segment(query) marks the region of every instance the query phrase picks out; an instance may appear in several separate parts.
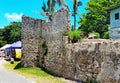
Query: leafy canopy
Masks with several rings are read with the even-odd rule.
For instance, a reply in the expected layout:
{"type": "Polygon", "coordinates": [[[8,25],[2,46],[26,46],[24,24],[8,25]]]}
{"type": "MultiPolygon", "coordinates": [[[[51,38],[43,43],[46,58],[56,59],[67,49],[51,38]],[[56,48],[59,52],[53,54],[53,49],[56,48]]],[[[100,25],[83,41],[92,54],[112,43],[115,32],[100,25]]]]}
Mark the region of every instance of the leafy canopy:
{"type": "Polygon", "coordinates": [[[5,28],[0,29],[0,46],[2,46],[8,43],[9,44],[13,43],[13,42],[21,40],[21,27],[22,23],[20,22],[14,22],[10,23],[10,25],[3,27],[5,28]]]}
{"type": "Polygon", "coordinates": [[[100,34],[100,38],[105,38],[104,33],[105,35],[108,30],[109,26],[109,19],[110,19],[108,11],[107,13],[107,9],[109,9],[109,8],[117,5],[120,4],[120,0],[90,0],[87,4],[86,10],[88,11],[87,13],[82,15],[83,16],[82,20],[79,21],[80,26],[79,29],[80,29],[88,34],[92,32],[96,32],[100,34]]]}

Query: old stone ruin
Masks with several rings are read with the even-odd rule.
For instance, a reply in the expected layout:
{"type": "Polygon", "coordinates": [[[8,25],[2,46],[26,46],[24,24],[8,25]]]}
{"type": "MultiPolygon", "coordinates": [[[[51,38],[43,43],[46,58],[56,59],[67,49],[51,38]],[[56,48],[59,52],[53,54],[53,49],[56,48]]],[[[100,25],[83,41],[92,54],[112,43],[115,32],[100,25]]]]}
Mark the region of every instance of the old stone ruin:
{"type": "Polygon", "coordinates": [[[45,22],[44,20],[36,19],[30,17],[24,16],[22,18],[22,31],[21,36],[22,34],[22,49],[23,55],[21,63],[22,66],[27,67],[39,66],[56,75],[75,80],[82,81],[86,81],[86,79],[94,79],[100,82],[101,83],[120,83],[120,40],[115,40],[95,39],[81,39],[79,42],[75,43],[68,43],[68,37],[67,37],[63,35],[68,29],[69,31],[70,25],[69,13],[66,9],[62,9],[53,14],[53,20],[49,22],[45,22]]]}

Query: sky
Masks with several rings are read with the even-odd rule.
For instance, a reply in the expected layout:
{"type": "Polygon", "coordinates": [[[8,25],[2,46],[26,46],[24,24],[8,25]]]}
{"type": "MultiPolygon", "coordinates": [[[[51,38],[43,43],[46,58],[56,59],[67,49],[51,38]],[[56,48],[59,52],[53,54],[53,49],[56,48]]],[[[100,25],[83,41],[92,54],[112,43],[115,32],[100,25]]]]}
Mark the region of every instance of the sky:
{"type": "MultiPolygon", "coordinates": [[[[43,0],[0,0],[0,28],[4,28],[2,27],[9,25],[11,22],[16,21],[21,21],[22,14],[23,15],[29,16],[35,18],[41,19],[45,18],[41,16],[39,12],[43,12],[42,11],[41,7],[43,3],[43,0]]],[[[85,13],[86,13],[85,6],[86,8],[86,3],[90,0],[80,0],[82,1],[82,5],[80,8],[79,6],[80,14],[85,13]]],[[[69,6],[71,10],[72,8],[72,3],[71,1],[73,0],[66,0],[66,1],[69,6]]],[[[71,24],[73,24],[73,17],[71,17],[71,24]]],[[[77,17],[77,20],[79,20],[79,17],[77,17]]],[[[77,25],[78,27],[78,24],[77,25]]]]}

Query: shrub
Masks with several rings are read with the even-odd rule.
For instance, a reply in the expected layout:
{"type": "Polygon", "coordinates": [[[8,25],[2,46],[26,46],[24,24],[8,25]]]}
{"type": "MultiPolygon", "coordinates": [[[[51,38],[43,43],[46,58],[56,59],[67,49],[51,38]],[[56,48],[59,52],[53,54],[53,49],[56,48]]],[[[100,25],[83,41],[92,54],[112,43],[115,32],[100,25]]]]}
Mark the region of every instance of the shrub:
{"type": "Polygon", "coordinates": [[[105,32],[103,34],[103,38],[105,39],[109,39],[110,31],[105,32]]]}
{"type": "Polygon", "coordinates": [[[82,31],[78,30],[73,30],[75,31],[69,31],[64,34],[67,35],[70,41],[71,39],[72,43],[77,42],[79,38],[80,39],[82,36],[82,31]]]}

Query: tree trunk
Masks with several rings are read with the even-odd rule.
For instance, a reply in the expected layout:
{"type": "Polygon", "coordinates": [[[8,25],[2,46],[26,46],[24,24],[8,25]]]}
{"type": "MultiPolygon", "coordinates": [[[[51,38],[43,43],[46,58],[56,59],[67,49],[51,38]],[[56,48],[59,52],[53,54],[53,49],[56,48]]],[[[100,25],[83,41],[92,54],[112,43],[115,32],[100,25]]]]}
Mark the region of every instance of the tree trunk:
{"type": "Polygon", "coordinates": [[[76,15],[74,15],[74,31],[76,28],[76,15]]]}

